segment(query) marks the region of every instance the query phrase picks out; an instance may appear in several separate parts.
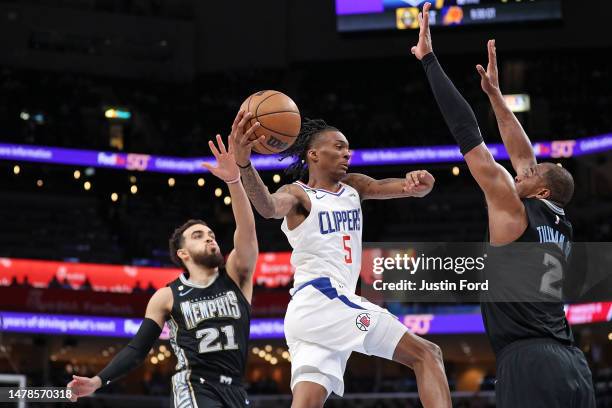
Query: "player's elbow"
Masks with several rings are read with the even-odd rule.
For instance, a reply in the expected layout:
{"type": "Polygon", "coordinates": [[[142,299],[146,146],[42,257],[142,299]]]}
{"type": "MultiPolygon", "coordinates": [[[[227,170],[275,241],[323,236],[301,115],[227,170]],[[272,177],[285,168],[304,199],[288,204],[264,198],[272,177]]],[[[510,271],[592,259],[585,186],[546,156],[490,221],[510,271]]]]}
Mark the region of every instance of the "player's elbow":
{"type": "Polygon", "coordinates": [[[261,216],[266,219],[274,218],[274,216],[276,212],[273,203],[272,204],[260,205],[255,207],[260,216],[261,216]]]}
{"type": "Polygon", "coordinates": [[[277,218],[276,216],[276,212],[274,208],[266,208],[259,211],[258,211],[261,216],[266,219],[270,219],[277,218]]]}

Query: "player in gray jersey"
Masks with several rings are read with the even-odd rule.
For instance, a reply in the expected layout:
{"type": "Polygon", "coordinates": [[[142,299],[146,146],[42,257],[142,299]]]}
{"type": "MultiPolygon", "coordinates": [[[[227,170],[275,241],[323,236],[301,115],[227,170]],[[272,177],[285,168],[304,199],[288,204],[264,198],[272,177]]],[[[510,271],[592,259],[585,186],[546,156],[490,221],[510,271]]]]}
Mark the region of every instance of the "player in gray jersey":
{"type": "Polygon", "coordinates": [[[217,167],[207,164],[203,165],[228,185],[236,226],[233,249],[225,262],[212,230],[203,220],[190,220],[175,230],[170,240],[170,257],[184,271],[177,279],[155,293],[148,304],[144,320],[135,336],[100,373],[92,378],[74,376],[68,387],[72,389],[73,400],[91,394],[101,387],[119,379],[141,363],[161,333],[165,322],[170,327],[170,341],[178,361],[175,374],[172,379],[172,393],[171,406],[184,408],[199,407],[247,407],[249,403],[241,381],[245,371],[250,324],[250,305],[253,289],[252,277],[258,255],[258,247],[253,213],[248,198],[240,180],[240,173],[234,158],[234,145],[236,137],[249,137],[257,126],[252,127],[245,132],[244,127],[249,116],[240,111],[234,121],[227,151],[221,137],[217,135],[217,146],[210,140],[209,145],[217,161],[217,167]]]}
{"type": "Polygon", "coordinates": [[[458,144],[471,173],[485,195],[489,225],[489,260],[499,257],[500,252],[519,247],[515,242],[534,243],[522,254],[503,258],[492,267],[488,266],[487,274],[495,276],[496,294],[504,291],[515,301],[493,302],[483,296],[482,309],[486,331],[497,359],[496,406],[503,408],[569,407],[582,408],[596,407],[591,374],[583,354],[573,343],[573,337],[564,313],[562,299],[554,284],[562,279],[566,257],[571,248],[572,230],[563,208],[573,197],[574,180],[568,171],[551,163],[537,163],[531,143],[518,120],[506,105],[499,88],[495,44],[493,40],[488,43],[489,61],[487,70],[478,65],[482,88],[488,95],[496,115],[501,136],[517,175],[514,179],[504,167],[496,163],[485,144],[472,109],[446,75],[433,52],[429,23],[430,3],[426,3],[423,12],[419,14],[420,30],[418,43],[411,51],[422,63],[436,100],[447,124],[458,144]],[[522,282],[519,289],[515,282],[522,282]]]}

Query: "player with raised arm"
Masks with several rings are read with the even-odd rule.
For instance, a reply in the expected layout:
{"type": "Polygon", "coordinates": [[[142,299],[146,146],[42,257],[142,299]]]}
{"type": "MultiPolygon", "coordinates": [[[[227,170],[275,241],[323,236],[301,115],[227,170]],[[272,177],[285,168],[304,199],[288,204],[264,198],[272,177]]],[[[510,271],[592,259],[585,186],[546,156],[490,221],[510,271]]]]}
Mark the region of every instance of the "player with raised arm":
{"type": "Polygon", "coordinates": [[[343,376],[347,360],[353,351],[394,360],[412,368],[416,375],[420,397],[425,407],[451,407],[451,401],[440,349],[434,344],[412,334],[388,311],[356,295],[355,290],[360,273],[363,223],[361,207],[361,200],[413,197],[423,197],[433,189],[434,178],[425,170],[409,172],[405,177],[376,180],[363,174],[347,173],[350,157],[349,142],[340,131],[321,120],[305,119],[296,143],[282,153],[283,157],[294,156],[297,160],[288,171],[299,180],[283,186],[271,195],[250,161],[252,143],[245,136],[236,140],[236,158],[248,196],[258,212],[265,218],[284,219],[281,227],[293,249],[291,263],[295,267],[294,284],[285,318],[285,334],[291,356],[293,408],[322,407],[331,392],[341,396],[344,391],[343,376]]]}
{"type": "Polygon", "coordinates": [[[240,173],[234,158],[235,139],[243,136],[249,137],[255,127],[243,133],[246,118],[241,112],[234,121],[227,151],[221,137],[217,135],[217,148],[211,140],[209,146],[217,161],[217,167],[204,164],[214,175],[227,183],[230,193],[235,221],[234,246],[225,263],[213,231],[202,220],[190,220],[175,230],[170,240],[170,257],[184,271],[177,279],[155,293],[148,304],[144,320],[135,336],[99,374],[92,378],[74,376],[68,387],[73,391],[73,400],[91,394],[99,388],[117,380],[140,364],[158,338],[166,322],[170,329],[170,342],[178,361],[176,374],[172,377],[172,406],[184,408],[195,407],[244,407],[250,405],[241,383],[246,365],[250,327],[251,301],[253,289],[252,277],[258,255],[258,248],[253,211],[240,180],[240,173]]]}
{"type": "Polygon", "coordinates": [[[572,228],[563,208],[572,198],[574,187],[573,179],[568,171],[551,163],[537,163],[531,144],[521,125],[506,105],[499,89],[495,45],[494,40],[488,43],[489,62],[487,70],[478,65],[482,88],[488,95],[496,115],[501,135],[517,175],[515,180],[504,167],[496,163],[483,140],[473,111],[444,72],[433,52],[429,24],[429,2],[419,16],[420,27],[419,42],[411,51],[422,63],[434,95],[446,122],[458,144],[471,173],[485,195],[489,221],[489,255],[511,248],[508,244],[517,242],[538,243],[521,247],[525,256],[506,263],[495,264],[494,276],[504,278],[505,291],[519,297],[528,289],[535,288],[536,294],[531,293],[528,301],[501,302],[482,300],[482,313],[488,338],[496,355],[497,365],[496,397],[497,407],[595,407],[591,374],[583,354],[574,344],[572,332],[566,319],[560,290],[553,284],[559,284],[571,249],[572,228]]]}

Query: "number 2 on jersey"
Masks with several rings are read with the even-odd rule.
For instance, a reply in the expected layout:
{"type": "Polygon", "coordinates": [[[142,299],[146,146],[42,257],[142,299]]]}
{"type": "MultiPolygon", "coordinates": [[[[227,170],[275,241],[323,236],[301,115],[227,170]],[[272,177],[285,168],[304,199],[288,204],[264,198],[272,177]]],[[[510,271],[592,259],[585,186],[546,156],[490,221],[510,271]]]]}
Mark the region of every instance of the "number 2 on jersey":
{"type": "Polygon", "coordinates": [[[343,246],[346,253],[345,258],[344,256],[345,263],[350,264],[352,264],[352,251],[350,246],[349,245],[350,237],[351,239],[350,235],[343,235],[342,240],[343,238],[343,246]]]}

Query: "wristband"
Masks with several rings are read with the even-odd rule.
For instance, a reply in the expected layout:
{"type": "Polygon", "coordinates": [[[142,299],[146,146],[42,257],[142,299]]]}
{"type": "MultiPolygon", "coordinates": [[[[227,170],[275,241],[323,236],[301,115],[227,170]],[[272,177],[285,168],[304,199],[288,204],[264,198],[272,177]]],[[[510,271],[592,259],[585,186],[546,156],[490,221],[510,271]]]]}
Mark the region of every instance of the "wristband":
{"type": "Polygon", "coordinates": [[[239,182],[241,178],[240,175],[238,177],[232,180],[227,181],[223,180],[227,183],[225,184],[235,184],[239,182]]]}
{"type": "Polygon", "coordinates": [[[250,160],[247,165],[243,166],[239,165],[241,164],[236,163],[239,168],[244,169],[251,167],[252,164],[250,160]]]}

